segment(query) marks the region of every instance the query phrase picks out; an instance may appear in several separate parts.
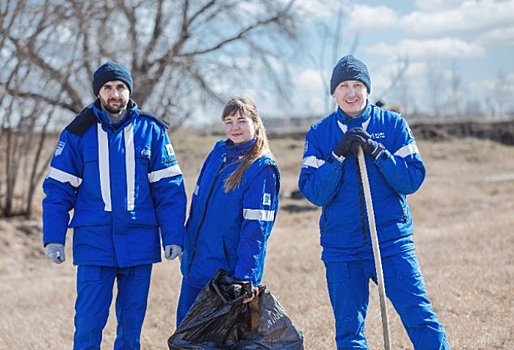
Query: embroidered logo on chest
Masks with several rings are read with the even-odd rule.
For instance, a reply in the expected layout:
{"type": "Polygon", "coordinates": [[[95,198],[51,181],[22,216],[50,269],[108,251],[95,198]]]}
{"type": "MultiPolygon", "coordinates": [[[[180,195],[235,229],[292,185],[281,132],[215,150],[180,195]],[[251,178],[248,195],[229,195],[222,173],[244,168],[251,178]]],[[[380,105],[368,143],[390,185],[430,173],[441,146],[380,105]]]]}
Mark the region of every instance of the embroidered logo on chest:
{"type": "Polygon", "coordinates": [[[386,138],[386,136],[384,132],[376,132],[378,133],[373,133],[370,135],[373,140],[384,139],[386,138]]]}
{"type": "Polygon", "coordinates": [[[143,156],[150,157],[151,155],[151,150],[149,149],[145,149],[141,150],[141,155],[143,156]]]}

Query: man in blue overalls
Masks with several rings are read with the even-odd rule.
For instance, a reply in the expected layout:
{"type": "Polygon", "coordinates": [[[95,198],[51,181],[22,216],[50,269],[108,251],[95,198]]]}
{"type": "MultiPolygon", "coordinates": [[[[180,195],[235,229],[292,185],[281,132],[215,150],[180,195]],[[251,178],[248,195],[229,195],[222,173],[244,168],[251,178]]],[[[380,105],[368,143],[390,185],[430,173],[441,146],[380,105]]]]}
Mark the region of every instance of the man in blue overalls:
{"type": "Polygon", "coordinates": [[[186,204],[186,198],[183,177],[167,133],[167,123],[150,113],[140,110],[130,97],[133,87],[133,80],[127,68],[109,60],[94,72],[93,91],[97,99],[80,113],[61,133],[43,188],[46,196],[43,202],[43,242],[48,259],[58,264],[64,262],[67,227],[73,228],[73,262],[77,266],[77,295],[75,307],[75,324],[74,349],[100,349],[103,329],[107,321],[113,294],[113,284],[117,282],[116,310],[117,334],[114,349],[140,349],[140,335],[146,311],[153,263],[161,262],[161,246],[167,259],[174,259],[182,252],[186,204]],[[71,210],[75,211],[70,223],[69,219],[71,210]]]}
{"type": "Polygon", "coordinates": [[[412,218],[406,199],[407,195],[414,193],[421,185],[425,177],[425,169],[412,133],[405,120],[400,114],[383,109],[369,103],[368,96],[371,91],[371,82],[367,68],[363,62],[350,55],[342,58],[333,69],[331,80],[331,92],[338,105],[337,110],[311,127],[306,136],[302,167],[299,179],[299,187],[302,194],[314,204],[322,207],[320,222],[321,244],[323,248],[322,259],[325,265],[328,290],[334,313],[336,326],[336,341],[338,349],[368,349],[364,331],[364,323],[369,303],[369,280],[377,281],[375,266],[362,185],[356,154],[357,147],[363,147],[372,196],[383,269],[386,294],[397,311],[416,350],[449,349],[444,329],[437,317],[428,298],[414,248],[412,218]]]}

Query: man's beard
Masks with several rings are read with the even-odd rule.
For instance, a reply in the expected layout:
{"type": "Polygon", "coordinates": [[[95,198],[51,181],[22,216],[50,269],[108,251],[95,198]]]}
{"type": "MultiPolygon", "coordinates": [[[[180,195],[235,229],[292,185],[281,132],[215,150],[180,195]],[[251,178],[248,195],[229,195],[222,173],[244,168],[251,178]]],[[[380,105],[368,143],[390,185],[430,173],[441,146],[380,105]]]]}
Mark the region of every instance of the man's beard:
{"type": "Polygon", "coordinates": [[[117,114],[119,113],[127,107],[127,102],[120,98],[121,99],[110,99],[106,101],[101,98],[100,97],[100,101],[104,109],[108,112],[113,114],[117,114]],[[120,106],[113,106],[109,105],[109,101],[110,102],[113,101],[120,102],[120,106]]]}

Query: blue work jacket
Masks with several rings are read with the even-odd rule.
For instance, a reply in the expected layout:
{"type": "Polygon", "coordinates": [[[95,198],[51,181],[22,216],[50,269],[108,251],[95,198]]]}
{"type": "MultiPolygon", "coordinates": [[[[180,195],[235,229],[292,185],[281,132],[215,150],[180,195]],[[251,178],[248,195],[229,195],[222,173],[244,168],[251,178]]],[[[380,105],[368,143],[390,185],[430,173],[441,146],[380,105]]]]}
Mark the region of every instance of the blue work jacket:
{"type": "Polygon", "coordinates": [[[43,201],[43,244],[51,242],[65,244],[68,226],[73,228],[73,252],[74,264],[125,267],[153,263],[161,261],[161,246],[172,244],[182,245],[185,233],[184,226],[187,202],[183,179],[172,145],[167,134],[165,122],[147,112],[140,111],[134,101],[130,101],[127,114],[121,122],[112,126],[97,99],[93,104],[84,109],[61,133],[48,173],[43,183],[43,189],[46,196],[43,201]],[[73,209],[73,216],[70,223],[70,213],[73,209]]]}
{"type": "Polygon", "coordinates": [[[278,210],[280,177],[278,168],[273,158],[269,155],[265,155],[258,159],[246,170],[239,187],[225,193],[224,182],[241,163],[237,161],[247,150],[255,140],[243,145],[235,146],[226,140],[220,140],[215,146],[204,163],[199,176],[192,199],[190,211],[187,223],[183,258],[181,264],[181,269],[185,282],[197,288],[202,288],[212,277],[219,268],[224,268],[229,276],[241,280],[251,281],[255,286],[260,285],[262,279],[268,239],[275,221],[278,210]]]}
{"type": "Polygon", "coordinates": [[[299,178],[299,188],[302,194],[315,205],[323,207],[319,223],[321,236],[319,241],[324,249],[322,258],[327,261],[339,254],[339,258],[354,260],[362,253],[367,257],[372,257],[370,232],[365,200],[361,183],[357,157],[352,154],[341,160],[336,159],[332,151],[349,128],[361,127],[369,133],[372,139],[384,145],[385,149],[376,160],[366,153],[365,160],[371,194],[377,234],[383,253],[395,253],[405,248],[395,246],[397,242],[401,244],[413,242],[408,238],[413,232],[411,211],[407,203],[406,196],[415,192],[421,185],[425,177],[425,168],[412,133],[406,121],[400,114],[377,107],[368,103],[362,115],[355,117],[348,117],[339,109],[311,127],[306,136],[302,167],[299,178]]]}

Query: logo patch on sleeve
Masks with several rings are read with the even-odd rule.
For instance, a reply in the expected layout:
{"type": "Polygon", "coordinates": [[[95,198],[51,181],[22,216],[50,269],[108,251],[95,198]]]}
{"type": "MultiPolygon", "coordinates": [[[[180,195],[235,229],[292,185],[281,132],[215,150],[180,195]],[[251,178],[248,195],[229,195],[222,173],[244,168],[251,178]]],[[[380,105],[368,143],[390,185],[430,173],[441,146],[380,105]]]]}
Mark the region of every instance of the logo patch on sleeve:
{"type": "Polygon", "coordinates": [[[174,152],[171,144],[166,144],[166,148],[168,155],[169,156],[173,156],[174,154],[174,152]]]}
{"type": "Polygon", "coordinates": [[[414,139],[414,135],[411,129],[410,128],[409,126],[408,130],[408,134],[411,139],[414,139]]]}
{"type": "Polygon", "coordinates": [[[261,204],[266,205],[268,206],[271,205],[271,194],[269,193],[264,193],[263,196],[263,203],[261,204]]]}
{"type": "Polygon", "coordinates": [[[59,141],[57,145],[56,149],[54,153],[54,156],[58,156],[61,155],[65,146],[65,142],[61,141],[59,141]]]}

